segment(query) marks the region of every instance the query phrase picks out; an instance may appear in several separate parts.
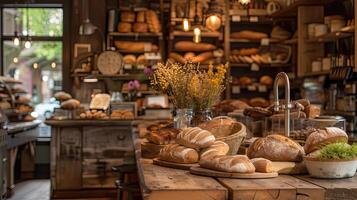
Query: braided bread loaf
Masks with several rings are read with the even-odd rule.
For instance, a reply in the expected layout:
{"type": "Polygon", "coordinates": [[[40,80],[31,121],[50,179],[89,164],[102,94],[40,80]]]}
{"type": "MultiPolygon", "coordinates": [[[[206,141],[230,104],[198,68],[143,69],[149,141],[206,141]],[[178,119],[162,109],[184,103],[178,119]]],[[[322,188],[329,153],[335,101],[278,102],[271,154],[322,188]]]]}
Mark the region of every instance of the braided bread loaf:
{"type": "Polygon", "coordinates": [[[242,173],[253,173],[255,172],[255,168],[251,161],[249,160],[247,156],[243,155],[228,156],[226,155],[215,155],[217,156],[209,157],[205,157],[201,159],[199,163],[201,167],[209,169],[221,171],[225,172],[242,173]]]}
{"type": "Polygon", "coordinates": [[[187,148],[178,144],[170,144],[168,145],[167,145],[163,148],[160,151],[158,158],[165,161],[178,163],[189,164],[198,162],[199,156],[196,150],[195,150],[191,148],[187,148]]]}
{"type": "Polygon", "coordinates": [[[179,133],[176,139],[177,143],[187,147],[200,149],[201,148],[205,148],[210,146],[214,143],[215,139],[215,138],[211,132],[210,134],[210,132],[197,127],[193,127],[192,129],[191,127],[185,129],[179,133]]]}

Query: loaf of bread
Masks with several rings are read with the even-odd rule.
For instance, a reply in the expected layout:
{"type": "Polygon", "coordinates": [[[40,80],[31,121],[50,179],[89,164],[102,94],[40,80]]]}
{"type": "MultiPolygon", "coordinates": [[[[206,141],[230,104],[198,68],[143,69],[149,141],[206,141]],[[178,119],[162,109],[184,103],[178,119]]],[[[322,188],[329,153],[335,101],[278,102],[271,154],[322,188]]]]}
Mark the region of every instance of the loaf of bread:
{"type": "Polygon", "coordinates": [[[237,155],[233,156],[221,155],[216,155],[218,156],[209,157],[205,157],[200,160],[199,163],[201,167],[214,170],[226,172],[237,173],[253,173],[255,172],[255,168],[251,161],[244,155],[237,155]]]}
{"type": "Polygon", "coordinates": [[[136,62],[136,56],[132,54],[127,54],[129,55],[125,55],[123,58],[124,63],[127,64],[135,64],[136,62]]]}
{"type": "Polygon", "coordinates": [[[249,108],[245,108],[243,112],[244,115],[247,116],[248,116],[254,119],[265,119],[263,118],[268,117],[272,115],[272,112],[269,110],[265,108],[257,107],[251,107],[249,108]]]}
{"type": "Polygon", "coordinates": [[[122,22],[134,22],[135,20],[135,12],[129,11],[125,11],[121,12],[120,18],[122,22]]]}
{"type": "Polygon", "coordinates": [[[210,52],[204,52],[192,58],[191,59],[192,62],[195,63],[203,63],[207,61],[212,59],[214,56],[212,51],[208,51],[210,52]]]}
{"type": "Polygon", "coordinates": [[[187,147],[195,148],[199,149],[204,148],[206,148],[210,146],[214,143],[215,139],[214,135],[208,131],[202,129],[198,127],[189,127],[191,128],[186,128],[179,133],[176,140],[177,143],[187,147]]]}
{"type": "Polygon", "coordinates": [[[68,93],[62,91],[60,92],[56,92],[54,95],[55,99],[59,101],[64,101],[68,100],[72,98],[72,96],[68,93]]]}
{"type": "Polygon", "coordinates": [[[173,143],[175,140],[179,131],[178,129],[170,128],[162,128],[162,129],[154,131],[149,132],[146,136],[146,139],[150,142],[160,145],[173,143]]]}
{"type": "Polygon", "coordinates": [[[265,158],[272,161],[301,162],[304,154],[304,149],[300,145],[294,141],[284,136],[280,135],[269,135],[264,138],[260,138],[256,140],[250,145],[248,149],[247,154],[249,158],[265,158]]]}
{"type": "Polygon", "coordinates": [[[260,40],[266,38],[268,38],[268,35],[265,33],[257,32],[248,30],[244,30],[242,31],[231,33],[231,38],[235,39],[239,39],[256,40],[260,40]]]}
{"type": "Polygon", "coordinates": [[[136,22],[145,22],[145,11],[139,11],[138,13],[137,11],[136,22]]]}
{"type": "Polygon", "coordinates": [[[214,119],[203,123],[198,125],[200,128],[208,131],[212,133],[216,138],[220,137],[224,137],[229,135],[231,134],[234,127],[234,123],[236,123],[236,120],[233,119],[228,117],[219,117],[218,118],[214,118],[214,119]]]}
{"type": "Polygon", "coordinates": [[[184,54],[184,59],[188,60],[192,60],[195,56],[195,53],[191,52],[188,52],[184,54]]]}
{"type": "Polygon", "coordinates": [[[273,85],[273,81],[272,77],[268,76],[269,75],[265,75],[261,77],[259,81],[260,84],[264,85],[269,86],[273,85]]]}
{"type": "Polygon", "coordinates": [[[313,105],[308,105],[310,106],[306,106],[304,112],[305,110],[305,112],[307,116],[307,118],[312,119],[313,119],[320,116],[321,112],[321,108],[319,106],[313,105]]]}
{"type": "Polygon", "coordinates": [[[189,41],[178,41],[180,42],[176,42],[174,48],[178,51],[195,51],[193,52],[210,51],[215,50],[216,48],[213,44],[205,43],[196,43],[189,41]]]}
{"type": "Polygon", "coordinates": [[[251,78],[246,76],[243,76],[239,78],[239,81],[240,85],[246,86],[247,85],[251,85],[253,82],[251,78]]]}
{"type": "Polygon", "coordinates": [[[188,164],[197,163],[199,159],[199,157],[198,152],[194,149],[185,147],[178,144],[171,144],[167,145],[163,148],[160,151],[158,158],[165,161],[171,162],[184,164],[188,164]]]}
{"type": "Polygon", "coordinates": [[[318,150],[327,145],[333,143],[342,142],[347,143],[348,139],[348,134],[347,136],[346,132],[339,128],[333,127],[329,127],[322,129],[318,129],[307,137],[306,142],[304,147],[306,154],[308,154],[314,151],[318,150]]]}
{"type": "Polygon", "coordinates": [[[138,23],[134,23],[133,28],[133,32],[140,33],[147,33],[148,31],[148,25],[146,23],[140,22],[136,22],[138,23]]]}
{"type": "Polygon", "coordinates": [[[268,107],[269,105],[269,101],[261,97],[256,97],[251,99],[250,98],[249,104],[250,106],[255,107],[268,107]]]}
{"type": "Polygon", "coordinates": [[[200,153],[200,157],[201,159],[205,157],[209,157],[219,155],[226,155],[229,151],[229,145],[222,141],[215,141],[212,145],[207,148],[203,149],[200,153]]]}
{"type": "Polygon", "coordinates": [[[127,22],[119,22],[117,28],[118,32],[123,33],[127,33],[131,32],[132,28],[132,27],[131,23],[127,22]]]}
{"type": "Polygon", "coordinates": [[[270,160],[263,158],[255,158],[251,159],[251,161],[253,164],[255,168],[255,171],[258,172],[265,173],[269,173],[273,172],[273,168],[272,163],[270,160]]]}
{"type": "Polygon", "coordinates": [[[172,52],[169,54],[169,58],[173,60],[175,62],[182,63],[182,64],[187,62],[186,59],[179,54],[174,52],[172,52]]]}
{"type": "Polygon", "coordinates": [[[143,42],[125,41],[116,41],[114,42],[117,49],[121,50],[135,53],[140,52],[154,52],[158,51],[158,46],[155,45],[149,42],[143,42]]]}
{"type": "Polygon", "coordinates": [[[61,107],[62,109],[71,110],[78,108],[80,105],[80,101],[79,101],[75,99],[70,99],[68,100],[67,100],[61,103],[61,107]]]}
{"type": "Polygon", "coordinates": [[[145,55],[139,55],[136,60],[136,62],[139,66],[141,63],[143,65],[147,65],[148,64],[148,60],[146,59],[145,55]]]}
{"type": "Polygon", "coordinates": [[[149,11],[146,11],[146,18],[147,22],[150,32],[156,33],[161,32],[161,26],[158,16],[155,11],[151,10],[147,10],[149,11]]]}

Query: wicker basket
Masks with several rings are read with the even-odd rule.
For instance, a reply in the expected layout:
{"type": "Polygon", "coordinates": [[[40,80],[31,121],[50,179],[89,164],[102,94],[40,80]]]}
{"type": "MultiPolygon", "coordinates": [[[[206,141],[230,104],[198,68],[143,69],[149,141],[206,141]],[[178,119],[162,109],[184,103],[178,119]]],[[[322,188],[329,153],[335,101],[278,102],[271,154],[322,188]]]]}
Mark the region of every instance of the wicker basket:
{"type": "Polygon", "coordinates": [[[239,122],[235,122],[233,125],[232,132],[229,136],[217,138],[216,140],[221,141],[222,141],[228,144],[230,149],[229,150],[228,155],[236,155],[240,146],[243,142],[246,136],[246,129],[245,125],[239,122]]]}

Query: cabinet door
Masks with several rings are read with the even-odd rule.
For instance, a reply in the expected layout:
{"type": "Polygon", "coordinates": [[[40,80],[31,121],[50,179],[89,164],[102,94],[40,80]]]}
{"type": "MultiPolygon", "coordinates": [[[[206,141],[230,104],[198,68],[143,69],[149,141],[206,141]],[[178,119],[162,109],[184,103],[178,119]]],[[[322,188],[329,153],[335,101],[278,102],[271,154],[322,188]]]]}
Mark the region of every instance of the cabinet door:
{"type": "Polygon", "coordinates": [[[82,175],[84,188],[96,188],[100,187],[105,188],[113,188],[115,187],[114,183],[117,178],[117,175],[111,171],[112,166],[116,166],[126,164],[135,164],[134,150],[131,135],[131,127],[120,127],[85,127],[83,135],[83,160],[82,164],[83,168],[82,175]]]}
{"type": "Polygon", "coordinates": [[[55,153],[56,161],[56,189],[81,189],[82,183],[81,171],[82,165],[81,153],[82,145],[82,135],[81,128],[71,127],[65,127],[60,129],[57,133],[55,142],[57,142],[56,147],[55,153]]]}

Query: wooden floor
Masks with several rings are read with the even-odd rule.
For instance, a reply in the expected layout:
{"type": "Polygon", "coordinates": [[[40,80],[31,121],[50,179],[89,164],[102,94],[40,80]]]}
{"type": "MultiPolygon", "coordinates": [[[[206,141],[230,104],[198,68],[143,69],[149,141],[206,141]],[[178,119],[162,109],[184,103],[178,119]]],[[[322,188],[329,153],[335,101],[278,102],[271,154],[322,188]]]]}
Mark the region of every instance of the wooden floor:
{"type": "MultiPolygon", "coordinates": [[[[42,180],[32,180],[26,181],[16,184],[14,194],[11,198],[7,199],[8,200],[50,200],[50,180],[48,179],[44,179],[42,180]]],[[[103,198],[99,199],[95,199],[93,198],[89,200],[104,200],[103,198]]],[[[74,199],[77,200],[85,200],[83,199],[74,199]]],[[[105,200],[108,200],[108,198],[105,198],[105,200]]],[[[68,200],[72,200],[70,199],[65,199],[68,200]]],[[[59,200],[61,199],[57,199],[55,200],[59,200]]]]}

